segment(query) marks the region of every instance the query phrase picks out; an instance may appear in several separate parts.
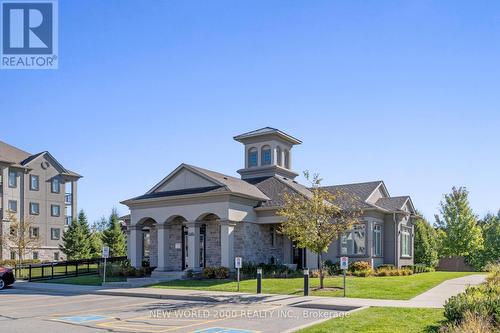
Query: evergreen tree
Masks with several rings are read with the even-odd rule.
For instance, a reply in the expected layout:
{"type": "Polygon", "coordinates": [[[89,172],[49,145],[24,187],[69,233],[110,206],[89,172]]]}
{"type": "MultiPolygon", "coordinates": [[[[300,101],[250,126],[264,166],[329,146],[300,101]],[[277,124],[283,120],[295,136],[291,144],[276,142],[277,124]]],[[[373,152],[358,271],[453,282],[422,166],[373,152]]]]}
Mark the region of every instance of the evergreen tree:
{"type": "Polygon", "coordinates": [[[99,232],[94,226],[91,231],[90,236],[91,258],[100,258],[102,255],[102,249],[103,245],[102,240],[102,232],[99,232]]]}
{"type": "Polygon", "coordinates": [[[415,223],[415,234],[414,243],[415,263],[425,264],[427,266],[433,267],[437,265],[439,256],[438,258],[439,243],[438,236],[436,230],[422,217],[418,217],[415,223]]]}
{"type": "Polygon", "coordinates": [[[442,245],[442,254],[448,256],[463,256],[472,259],[483,249],[483,239],[481,229],[478,225],[477,218],[470,207],[468,197],[468,191],[463,187],[458,188],[453,187],[452,192],[444,196],[444,201],[441,202],[441,210],[440,208],[441,217],[436,217],[437,225],[444,230],[446,236],[443,240],[442,245]]]}
{"type": "Polygon", "coordinates": [[[62,237],[63,242],[59,247],[61,251],[65,254],[68,260],[74,260],[85,259],[90,257],[90,232],[86,216],[83,210],[81,210],[78,217],[78,220],[74,220],[69,227],[62,237]]]}
{"type": "Polygon", "coordinates": [[[116,209],[113,209],[108,222],[108,228],[103,231],[102,240],[104,245],[108,246],[110,249],[110,256],[114,257],[126,255],[126,239],[121,227],[116,209]]]}

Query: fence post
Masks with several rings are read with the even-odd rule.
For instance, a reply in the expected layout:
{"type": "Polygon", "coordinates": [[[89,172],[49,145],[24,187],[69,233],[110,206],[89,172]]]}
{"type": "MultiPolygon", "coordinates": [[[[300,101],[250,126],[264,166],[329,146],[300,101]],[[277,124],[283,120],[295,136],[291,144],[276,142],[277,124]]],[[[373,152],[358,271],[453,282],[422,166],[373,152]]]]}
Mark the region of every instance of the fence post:
{"type": "Polygon", "coordinates": [[[65,264],[65,276],[69,275],[68,274],[68,261],[66,261],[65,264]]]}
{"type": "Polygon", "coordinates": [[[90,273],[90,261],[87,261],[87,273],[90,273]]]}
{"type": "Polygon", "coordinates": [[[32,280],[32,267],[30,263],[29,266],[29,276],[28,281],[31,282],[32,280]]]}
{"type": "Polygon", "coordinates": [[[55,263],[51,262],[51,279],[54,279],[54,264],[55,263]]]}
{"type": "Polygon", "coordinates": [[[78,261],[75,261],[75,276],[78,276],[78,261]]]}
{"type": "Polygon", "coordinates": [[[44,268],[43,263],[40,268],[41,268],[41,277],[44,278],[44,268]]]}

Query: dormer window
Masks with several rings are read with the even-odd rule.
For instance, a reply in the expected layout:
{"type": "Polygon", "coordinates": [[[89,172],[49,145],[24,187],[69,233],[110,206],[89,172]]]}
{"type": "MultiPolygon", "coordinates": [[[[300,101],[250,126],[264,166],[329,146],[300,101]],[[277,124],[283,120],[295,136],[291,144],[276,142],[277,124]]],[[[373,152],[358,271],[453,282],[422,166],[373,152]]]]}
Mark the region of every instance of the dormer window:
{"type": "Polygon", "coordinates": [[[262,160],[261,165],[271,165],[271,150],[270,146],[266,145],[262,147],[261,152],[261,158],[262,160]]]}
{"type": "Polygon", "coordinates": [[[256,167],[258,164],[258,153],[257,148],[250,148],[248,151],[248,167],[256,167]]]}

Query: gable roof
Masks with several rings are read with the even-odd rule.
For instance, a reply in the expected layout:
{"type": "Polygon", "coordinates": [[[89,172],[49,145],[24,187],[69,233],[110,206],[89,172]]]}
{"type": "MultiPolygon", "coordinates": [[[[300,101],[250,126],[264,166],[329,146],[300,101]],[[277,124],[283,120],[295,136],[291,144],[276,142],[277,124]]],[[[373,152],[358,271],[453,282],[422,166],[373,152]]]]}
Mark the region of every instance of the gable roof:
{"type": "MultiPolygon", "coordinates": [[[[370,205],[367,201],[371,195],[379,186],[383,185],[383,181],[373,181],[369,182],[346,184],[337,185],[329,186],[325,186],[321,188],[333,194],[343,193],[357,201],[361,208],[370,208],[374,206],[370,205]]],[[[339,204],[347,204],[347,202],[339,202],[339,204]]]]}
{"type": "Polygon", "coordinates": [[[2,141],[0,141],[0,161],[1,161],[13,164],[17,166],[21,166],[20,162],[25,159],[28,158],[31,154],[27,152],[6,143],[2,141]]]}
{"type": "Polygon", "coordinates": [[[411,211],[411,213],[415,213],[415,209],[412,202],[411,203],[411,198],[408,196],[400,196],[398,197],[394,197],[382,198],[378,199],[375,205],[384,209],[391,211],[403,211],[404,206],[408,203],[409,203],[411,211]]]}
{"type": "Polygon", "coordinates": [[[269,198],[256,187],[243,180],[227,175],[199,167],[183,163],[144,195],[133,199],[145,199],[157,197],[163,197],[181,195],[204,193],[223,192],[230,192],[254,198],[260,200],[269,200],[269,198]],[[182,169],[186,169],[214,183],[214,186],[197,188],[185,189],[170,191],[156,191],[182,169]]]}
{"type": "Polygon", "coordinates": [[[254,185],[267,196],[270,198],[270,199],[261,203],[260,207],[275,207],[280,206],[284,204],[283,195],[285,193],[292,195],[297,194],[301,194],[307,197],[311,197],[312,195],[311,191],[304,186],[300,184],[295,181],[289,179],[278,175],[266,177],[246,179],[246,183],[247,182],[254,185]]]}
{"type": "Polygon", "coordinates": [[[270,127],[265,127],[260,129],[244,133],[233,137],[234,140],[241,142],[241,141],[246,139],[260,136],[273,134],[278,136],[294,144],[300,144],[303,142],[302,141],[278,129],[270,127]]]}

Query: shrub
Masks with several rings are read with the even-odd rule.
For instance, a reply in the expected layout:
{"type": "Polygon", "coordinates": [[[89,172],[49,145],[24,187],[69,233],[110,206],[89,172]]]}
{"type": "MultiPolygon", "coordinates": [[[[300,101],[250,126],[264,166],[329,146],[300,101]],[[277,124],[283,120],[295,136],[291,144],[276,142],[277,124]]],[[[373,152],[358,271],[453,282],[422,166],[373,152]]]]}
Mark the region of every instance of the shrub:
{"type": "Polygon", "coordinates": [[[463,321],[459,323],[450,323],[443,327],[439,328],[439,333],[491,333],[498,332],[493,326],[490,319],[486,317],[475,314],[471,312],[465,312],[463,321]]]}
{"type": "MultiPolygon", "coordinates": [[[[15,259],[16,260],[7,259],[5,260],[0,260],[0,266],[13,267],[18,264],[19,264],[19,260],[15,259]]],[[[24,259],[26,260],[22,260],[21,264],[37,264],[41,263],[41,260],[37,259],[24,259]]]]}
{"type": "Polygon", "coordinates": [[[351,272],[359,271],[370,270],[372,269],[371,264],[365,261],[356,261],[350,265],[349,270],[351,272]]]}
{"type": "Polygon", "coordinates": [[[226,267],[219,266],[221,267],[207,267],[203,268],[202,273],[202,277],[209,279],[214,279],[212,278],[221,279],[225,279],[229,277],[229,269],[226,267]]]}
{"type": "Polygon", "coordinates": [[[395,269],[395,266],[391,264],[385,264],[378,266],[378,269],[395,269]]]}
{"type": "Polygon", "coordinates": [[[329,276],[332,276],[337,275],[342,273],[342,271],[340,268],[340,263],[333,263],[332,261],[328,260],[326,262],[325,260],[324,266],[329,276]]]}
{"type": "Polygon", "coordinates": [[[466,312],[470,312],[482,317],[492,318],[491,319],[494,325],[500,325],[500,285],[497,283],[488,283],[473,287],[468,287],[465,292],[452,297],[445,303],[445,316],[450,322],[459,323],[464,320],[466,312]]]}
{"type": "Polygon", "coordinates": [[[291,269],[288,266],[280,264],[268,264],[260,263],[262,264],[257,264],[250,262],[244,262],[240,271],[241,275],[245,278],[256,278],[257,268],[262,268],[263,276],[268,277],[282,278],[287,277],[295,276],[301,273],[291,269]]]}
{"type": "Polygon", "coordinates": [[[361,277],[365,277],[369,276],[373,274],[373,271],[370,267],[369,269],[357,270],[356,270],[353,272],[352,273],[353,276],[361,277]]]}
{"type": "Polygon", "coordinates": [[[375,273],[375,276],[405,276],[412,275],[413,271],[409,269],[404,269],[386,268],[378,268],[375,273]]]}

